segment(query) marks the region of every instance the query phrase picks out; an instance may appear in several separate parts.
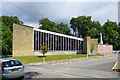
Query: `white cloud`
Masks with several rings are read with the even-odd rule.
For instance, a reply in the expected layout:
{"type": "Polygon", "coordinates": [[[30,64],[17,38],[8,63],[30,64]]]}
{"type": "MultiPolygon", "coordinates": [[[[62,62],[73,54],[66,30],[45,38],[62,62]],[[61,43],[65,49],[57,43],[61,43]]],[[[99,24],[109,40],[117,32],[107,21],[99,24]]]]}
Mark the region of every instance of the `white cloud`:
{"type": "Polygon", "coordinates": [[[96,21],[97,20],[101,22],[103,24],[107,19],[118,22],[118,7],[117,3],[111,3],[113,4],[110,3],[105,6],[98,9],[96,7],[96,11],[95,9],[94,11],[90,13],[93,17],[93,19],[94,17],[96,21]]]}
{"type": "MultiPolygon", "coordinates": [[[[120,0],[29,0],[29,2],[118,2],[120,0]]],[[[28,2],[28,0],[2,0],[2,2],[28,2]]]]}
{"type": "Polygon", "coordinates": [[[88,16],[92,16],[92,20],[97,20],[101,22],[103,25],[103,21],[104,22],[108,19],[115,21],[117,21],[117,1],[116,3],[110,2],[111,3],[103,2],[11,2],[13,3],[9,2],[3,2],[3,15],[13,15],[18,16],[20,20],[22,20],[25,24],[26,25],[38,27],[38,22],[40,19],[48,17],[50,20],[55,22],[58,23],[62,22],[69,25],[70,19],[73,17],[75,17],[83,15],[88,16]]]}

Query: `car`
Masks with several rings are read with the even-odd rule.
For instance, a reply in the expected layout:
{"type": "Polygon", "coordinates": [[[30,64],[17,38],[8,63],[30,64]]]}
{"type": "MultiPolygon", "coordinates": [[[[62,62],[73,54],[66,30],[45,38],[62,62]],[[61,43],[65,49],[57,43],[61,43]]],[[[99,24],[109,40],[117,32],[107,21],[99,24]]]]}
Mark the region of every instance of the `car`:
{"type": "Polygon", "coordinates": [[[2,74],[1,67],[1,63],[0,65],[0,80],[2,79],[2,74]]]}
{"type": "Polygon", "coordinates": [[[18,59],[8,58],[0,58],[1,71],[2,75],[2,79],[13,79],[18,78],[22,80],[23,78],[24,80],[24,66],[18,59]]]}

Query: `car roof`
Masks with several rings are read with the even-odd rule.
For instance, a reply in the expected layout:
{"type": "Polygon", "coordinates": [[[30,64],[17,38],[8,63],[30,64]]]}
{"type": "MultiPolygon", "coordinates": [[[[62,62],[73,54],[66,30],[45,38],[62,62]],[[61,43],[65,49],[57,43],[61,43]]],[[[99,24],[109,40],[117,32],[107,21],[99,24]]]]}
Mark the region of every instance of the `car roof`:
{"type": "Polygon", "coordinates": [[[0,62],[4,61],[2,62],[12,60],[17,60],[19,59],[7,58],[0,58],[0,62]]]}

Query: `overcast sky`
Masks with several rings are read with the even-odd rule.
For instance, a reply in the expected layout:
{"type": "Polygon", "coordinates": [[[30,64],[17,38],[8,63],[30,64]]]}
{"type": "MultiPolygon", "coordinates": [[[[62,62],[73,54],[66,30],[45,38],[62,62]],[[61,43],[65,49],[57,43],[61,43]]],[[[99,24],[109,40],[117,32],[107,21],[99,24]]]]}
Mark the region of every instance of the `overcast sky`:
{"type": "Polygon", "coordinates": [[[87,16],[92,16],[92,20],[97,21],[98,21],[102,24],[104,24],[105,23],[107,19],[118,22],[118,2],[2,2],[2,15],[9,16],[17,16],[20,20],[24,22],[25,26],[26,25],[32,26],[38,28],[38,21],[43,18],[49,18],[49,20],[54,21],[56,23],[60,23],[62,22],[69,25],[70,27],[70,24],[69,23],[72,17],[76,17],[84,15],[87,16]]]}

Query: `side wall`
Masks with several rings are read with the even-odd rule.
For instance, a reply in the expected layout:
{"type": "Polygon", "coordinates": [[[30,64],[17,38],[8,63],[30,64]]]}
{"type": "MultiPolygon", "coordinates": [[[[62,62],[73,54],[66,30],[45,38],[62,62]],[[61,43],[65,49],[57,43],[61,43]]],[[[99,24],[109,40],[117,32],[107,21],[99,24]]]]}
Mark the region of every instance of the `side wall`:
{"type": "Polygon", "coordinates": [[[93,44],[94,45],[94,49],[93,52],[98,53],[98,39],[91,39],[91,38],[86,36],[84,39],[84,53],[89,54],[91,50],[91,46],[89,45],[93,44]]]}
{"type": "MultiPolygon", "coordinates": [[[[54,55],[67,54],[79,54],[83,53],[83,50],[78,51],[76,50],[72,51],[50,51],[46,54],[45,55],[54,55]]],[[[34,51],[33,54],[36,55],[43,55],[41,52],[42,51],[34,51]]]]}
{"type": "Polygon", "coordinates": [[[16,56],[32,56],[33,54],[33,27],[30,27],[22,25],[17,24],[13,24],[13,54],[11,55],[16,56]]]}
{"type": "Polygon", "coordinates": [[[98,53],[98,39],[91,39],[90,43],[94,45],[94,49],[93,52],[98,53]]]}

